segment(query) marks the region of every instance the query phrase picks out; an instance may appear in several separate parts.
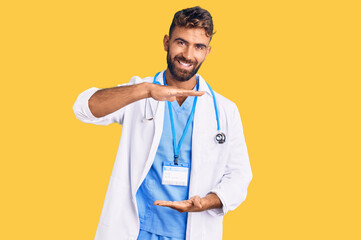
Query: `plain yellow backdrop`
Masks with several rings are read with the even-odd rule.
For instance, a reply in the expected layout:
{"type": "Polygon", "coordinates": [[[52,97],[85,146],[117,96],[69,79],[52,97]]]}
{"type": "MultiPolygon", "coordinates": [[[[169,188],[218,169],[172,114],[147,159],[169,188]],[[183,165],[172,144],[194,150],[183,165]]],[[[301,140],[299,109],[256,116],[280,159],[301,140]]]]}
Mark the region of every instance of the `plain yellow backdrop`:
{"type": "Polygon", "coordinates": [[[224,221],[224,239],[361,239],[360,229],[360,167],[361,163],[360,150],[360,63],[360,1],[256,1],[41,1],[2,1],[0,5],[1,152],[0,182],[1,186],[0,239],[18,239],[93,239],[99,219],[121,132],[121,126],[114,124],[105,127],[86,124],[76,119],[71,108],[79,93],[93,86],[104,88],[127,82],[134,74],[142,77],[151,76],[166,68],[166,56],[162,44],[163,35],[167,33],[174,13],[183,8],[199,5],[212,13],[216,32],[211,44],[213,49],[199,72],[216,91],[235,102],[240,110],[254,178],[250,185],[247,199],[238,209],[226,215],[224,221]]]}

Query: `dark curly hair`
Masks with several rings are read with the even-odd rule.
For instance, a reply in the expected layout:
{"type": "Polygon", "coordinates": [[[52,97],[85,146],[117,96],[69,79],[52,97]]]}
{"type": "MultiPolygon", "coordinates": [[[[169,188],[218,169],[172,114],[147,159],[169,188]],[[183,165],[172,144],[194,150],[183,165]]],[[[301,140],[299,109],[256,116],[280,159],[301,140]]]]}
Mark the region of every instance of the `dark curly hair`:
{"type": "Polygon", "coordinates": [[[212,39],[212,37],[215,33],[213,31],[213,23],[211,14],[206,10],[198,6],[194,7],[181,10],[175,13],[172,23],[169,30],[169,34],[170,38],[173,31],[176,26],[180,27],[191,28],[201,28],[205,29],[207,37],[211,37],[209,38],[212,39]]]}

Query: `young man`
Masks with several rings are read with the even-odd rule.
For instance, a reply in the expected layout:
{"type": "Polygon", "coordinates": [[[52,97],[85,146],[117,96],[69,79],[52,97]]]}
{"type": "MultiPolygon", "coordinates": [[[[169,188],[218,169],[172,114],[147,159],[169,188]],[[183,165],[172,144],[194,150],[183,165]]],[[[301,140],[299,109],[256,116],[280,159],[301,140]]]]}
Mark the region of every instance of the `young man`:
{"type": "Polygon", "coordinates": [[[176,13],[170,28],[169,34],[164,37],[164,49],[167,53],[168,68],[154,77],[141,78],[133,77],[129,84],[107,89],[91,88],[80,94],[74,105],[74,111],[77,118],[84,122],[102,125],[118,122],[123,125],[122,136],[106,196],[95,239],[99,240],[160,239],[182,240],[187,239],[222,239],[222,225],[223,215],[239,206],[246,197],[248,185],[252,177],[241,121],[236,105],[220,95],[213,92],[211,88],[197,72],[211,50],[210,43],[213,33],[213,22],[209,12],[198,7],[181,10],[176,13]]]}

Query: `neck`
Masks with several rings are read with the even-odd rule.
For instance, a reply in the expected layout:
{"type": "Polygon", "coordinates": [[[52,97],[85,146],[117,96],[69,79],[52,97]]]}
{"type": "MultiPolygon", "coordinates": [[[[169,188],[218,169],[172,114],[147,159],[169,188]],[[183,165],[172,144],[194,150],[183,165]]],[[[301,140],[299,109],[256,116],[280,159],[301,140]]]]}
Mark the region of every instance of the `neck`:
{"type": "Polygon", "coordinates": [[[174,87],[183,89],[192,90],[196,85],[197,84],[196,75],[195,75],[190,79],[187,81],[179,81],[174,78],[170,72],[168,68],[165,73],[166,81],[168,86],[172,86],[174,87]]]}

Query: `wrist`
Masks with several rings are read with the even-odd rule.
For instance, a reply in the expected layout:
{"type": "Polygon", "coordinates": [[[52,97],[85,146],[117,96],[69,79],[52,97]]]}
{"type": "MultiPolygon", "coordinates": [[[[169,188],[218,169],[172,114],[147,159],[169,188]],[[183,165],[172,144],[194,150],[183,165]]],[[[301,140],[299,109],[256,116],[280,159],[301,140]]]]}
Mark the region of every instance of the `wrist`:
{"type": "Polygon", "coordinates": [[[213,193],[209,193],[209,194],[202,198],[201,201],[203,211],[206,210],[217,208],[223,207],[221,202],[217,195],[213,193]]]}
{"type": "Polygon", "coordinates": [[[139,91],[141,92],[142,98],[147,98],[151,97],[151,93],[152,85],[154,84],[150,83],[142,83],[140,84],[139,85],[139,89],[140,87],[139,91]]]}
{"type": "Polygon", "coordinates": [[[201,197],[201,201],[202,211],[208,210],[209,209],[211,205],[210,200],[208,196],[208,195],[206,196],[202,198],[201,197]]]}

